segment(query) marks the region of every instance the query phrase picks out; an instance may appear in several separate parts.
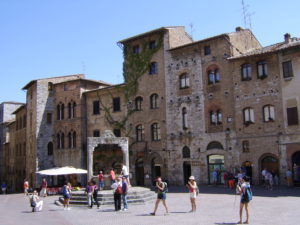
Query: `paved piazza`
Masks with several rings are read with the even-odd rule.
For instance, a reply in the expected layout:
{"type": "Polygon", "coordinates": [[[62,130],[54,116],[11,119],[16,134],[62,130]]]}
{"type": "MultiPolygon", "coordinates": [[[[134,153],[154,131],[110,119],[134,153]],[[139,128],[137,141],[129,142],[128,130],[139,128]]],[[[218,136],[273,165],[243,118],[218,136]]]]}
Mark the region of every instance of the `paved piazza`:
{"type": "MultiPolygon", "coordinates": [[[[170,211],[169,215],[164,215],[164,207],[160,205],[156,216],[150,216],[149,213],[153,211],[154,204],[153,202],[141,205],[129,205],[130,209],[126,212],[114,212],[112,206],[102,206],[99,210],[95,208],[91,209],[84,207],[74,207],[69,211],[64,211],[62,207],[57,206],[53,203],[58,197],[48,197],[44,199],[44,208],[42,212],[32,213],[29,204],[28,198],[21,194],[3,195],[0,196],[0,224],[5,225],[32,225],[36,224],[43,225],[92,225],[96,224],[119,225],[123,224],[134,225],[142,225],[153,224],[157,225],[164,224],[190,224],[188,225],[197,224],[206,225],[235,224],[238,220],[239,196],[235,196],[232,190],[221,187],[200,186],[200,194],[197,200],[198,209],[196,213],[188,213],[190,209],[189,197],[184,188],[170,188],[170,193],[168,193],[167,201],[170,211]]],[[[278,225],[299,224],[300,212],[300,188],[295,188],[289,189],[285,187],[269,192],[259,187],[253,189],[254,197],[250,206],[250,224],[269,225],[278,225]]]]}

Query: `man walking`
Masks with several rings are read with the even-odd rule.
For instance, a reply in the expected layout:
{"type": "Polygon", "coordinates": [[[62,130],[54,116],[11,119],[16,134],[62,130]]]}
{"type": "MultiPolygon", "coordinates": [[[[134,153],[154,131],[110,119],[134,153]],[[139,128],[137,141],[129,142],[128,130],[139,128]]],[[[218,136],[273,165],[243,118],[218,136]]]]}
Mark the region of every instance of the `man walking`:
{"type": "Polygon", "coordinates": [[[100,171],[98,176],[99,182],[99,189],[100,191],[104,189],[104,178],[103,171],[100,171]]]}
{"type": "Polygon", "coordinates": [[[122,198],[123,204],[124,206],[123,211],[127,211],[128,209],[127,195],[128,191],[128,184],[125,176],[123,176],[122,179],[122,198]]]}

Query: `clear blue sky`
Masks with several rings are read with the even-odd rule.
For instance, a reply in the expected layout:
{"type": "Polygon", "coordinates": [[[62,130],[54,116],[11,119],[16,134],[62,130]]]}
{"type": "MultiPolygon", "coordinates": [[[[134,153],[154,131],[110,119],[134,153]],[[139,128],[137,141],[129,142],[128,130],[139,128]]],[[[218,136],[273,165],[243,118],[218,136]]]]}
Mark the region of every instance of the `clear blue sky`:
{"type": "MultiPolygon", "coordinates": [[[[98,0],[0,0],[0,67],[1,71],[0,102],[7,101],[25,101],[25,94],[21,89],[25,84],[34,79],[79,73],[85,73],[87,78],[106,81],[112,83],[122,83],[122,52],[115,42],[162,26],[172,26],[183,25],[190,34],[190,24],[193,23],[193,39],[197,40],[222,33],[231,32],[238,26],[244,27],[241,0],[217,0],[213,1],[201,0],[154,0],[150,1],[134,0],[114,0],[110,1],[98,0]]],[[[245,0],[247,10],[251,15],[252,29],[257,38],[263,45],[267,45],[282,41],[284,33],[289,32],[293,36],[300,37],[299,23],[300,19],[299,8],[300,4],[298,0],[281,1],[277,0],[245,0]]]]}

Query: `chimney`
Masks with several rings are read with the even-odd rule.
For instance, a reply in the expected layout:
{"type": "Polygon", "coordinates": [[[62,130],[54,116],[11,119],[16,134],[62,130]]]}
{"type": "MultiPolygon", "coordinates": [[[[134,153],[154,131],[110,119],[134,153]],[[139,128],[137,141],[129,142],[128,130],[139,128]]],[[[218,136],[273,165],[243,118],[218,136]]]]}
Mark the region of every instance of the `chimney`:
{"type": "Polygon", "coordinates": [[[243,30],[243,28],[239,26],[238,28],[237,26],[235,30],[237,31],[235,32],[239,32],[243,30]]]}
{"type": "Polygon", "coordinates": [[[288,33],[287,32],[284,36],[285,43],[290,43],[291,41],[291,35],[288,33]]]}

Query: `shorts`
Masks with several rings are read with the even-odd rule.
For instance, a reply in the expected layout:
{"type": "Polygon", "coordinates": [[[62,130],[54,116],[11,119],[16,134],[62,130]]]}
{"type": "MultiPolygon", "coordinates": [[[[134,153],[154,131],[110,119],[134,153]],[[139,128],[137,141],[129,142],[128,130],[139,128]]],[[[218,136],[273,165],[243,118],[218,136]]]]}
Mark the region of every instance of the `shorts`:
{"type": "Polygon", "coordinates": [[[66,194],[68,195],[64,195],[64,197],[63,195],[64,199],[70,199],[70,195],[66,194]]]}
{"type": "Polygon", "coordinates": [[[241,198],[241,203],[243,204],[251,202],[247,199],[246,200],[243,196],[241,198]]]}
{"type": "Polygon", "coordinates": [[[124,175],[125,178],[128,179],[129,175],[124,175]]]}
{"type": "Polygon", "coordinates": [[[197,195],[197,193],[195,192],[190,192],[190,198],[196,199],[197,195]]]}
{"type": "Polygon", "coordinates": [[[164,200],[166,200],[166,193],[158,193],[157,195],[157,199],[164,200]]]}

